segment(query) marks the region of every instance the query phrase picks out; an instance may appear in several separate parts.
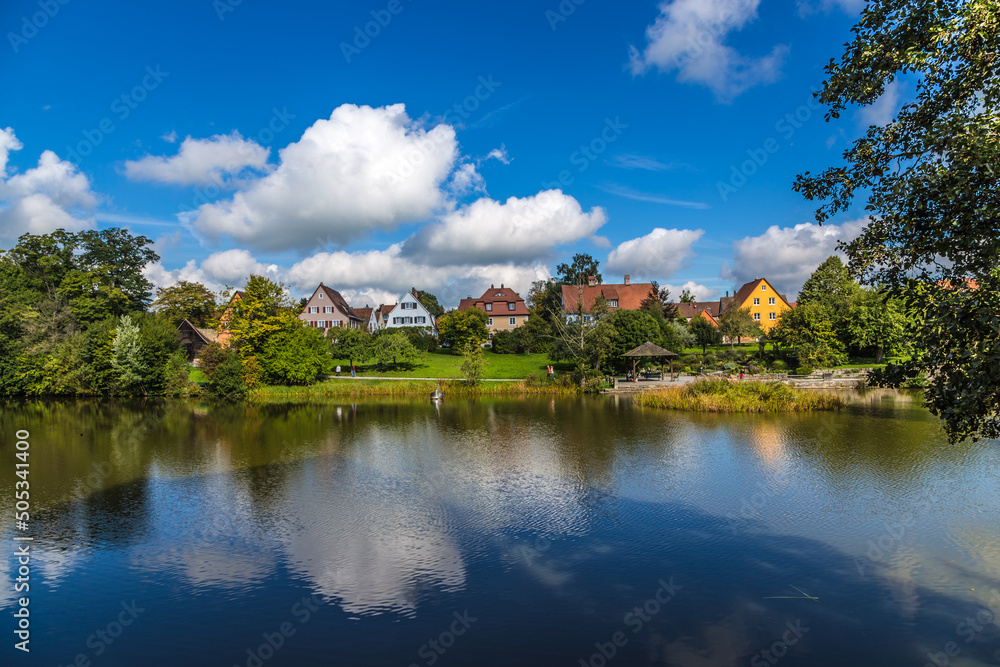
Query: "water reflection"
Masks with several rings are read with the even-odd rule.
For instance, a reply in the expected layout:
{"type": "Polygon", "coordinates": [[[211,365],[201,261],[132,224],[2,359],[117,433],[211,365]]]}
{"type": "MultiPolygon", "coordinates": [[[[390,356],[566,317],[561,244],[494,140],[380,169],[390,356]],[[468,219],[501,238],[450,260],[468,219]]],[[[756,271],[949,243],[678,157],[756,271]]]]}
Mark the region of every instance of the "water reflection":
{"type": "MultiPolygon", "coordinates": [[[[245,648],[285,620],[298,595],[316,595],[324,611],[268,664],[313,664],[336,643],[338,664],[424,664],[416,649],[445,628],[452,612],[472,609],[480,620],[446,658],[457,664],[578,664],[619,629],[629,633],[616,664],[745,665],[797,618],[814,628],[788,654],[810,664],[898,664],[902,657],[917,663],[952,639],[961,616],[989,605],[1000,580],[1000,453],[996,443],[948,445],[934,420],[909,396],[880,392],[851,396],[853,407],[837,415],[721,416],[634,409],[620,399],[493,401],[215,406],[183,401],[127,404],[30,402],[0,407],[0,429],[31,429],[37,597],[44,610],[38,630],[50,639],[37,655],[58,665],[69,661],[119,601],[140,598],[153,609],[134,630],[135,646],[118,644],[115,664],[151,664],[144,648],[158,646],[153,664],[175,664],[186,648],[212,646],[195,664],[245,663],[245,648]],[[673,577],[685,588],[632,635],[626,613],[652,598],[659,581],[673,577]],[[793,585],[821,599],[794,599],[793,585]]],[[[1000,638],[993,624],[962,648],[966,664],[989,664],[1000,638]]],[[[10,608],[13,561],[0,568],[0,608],[10,608]]],[[[15,479],[2,470],[0,492],[10,498],[15,479]]],[[[2,514],[0,531],[9,543],[11,516],[2,514]]]]}

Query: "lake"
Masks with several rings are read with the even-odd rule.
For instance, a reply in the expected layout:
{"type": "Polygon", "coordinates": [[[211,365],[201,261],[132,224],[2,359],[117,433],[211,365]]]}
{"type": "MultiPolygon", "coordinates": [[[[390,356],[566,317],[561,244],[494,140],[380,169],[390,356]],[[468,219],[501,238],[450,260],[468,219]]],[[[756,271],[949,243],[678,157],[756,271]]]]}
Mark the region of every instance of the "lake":
{"type": "Polygon", "coordinates": [[[923,408],[918,394],[874,391],[848,395],[850,407],[836,414],[706,415],[633,408],[625,397],[506,400],[384,401],[215,407],[198,401],[37,401],[0,405],[3,565],[0,571],[1,664],[170,666],[382,665],[409,666],[606,665],[1000,665],[1000,551],[1000,444],[990,441],[949,445],[936,419],[923,408]],[[30,431],[30,523],[26,532],[14,524],[15,432],[30,431]],[[17,599],[30,594],[30,655],[14,649],[17,599]],[[30,544],[30,593],[15,593],[18,545],[30,544]]]}

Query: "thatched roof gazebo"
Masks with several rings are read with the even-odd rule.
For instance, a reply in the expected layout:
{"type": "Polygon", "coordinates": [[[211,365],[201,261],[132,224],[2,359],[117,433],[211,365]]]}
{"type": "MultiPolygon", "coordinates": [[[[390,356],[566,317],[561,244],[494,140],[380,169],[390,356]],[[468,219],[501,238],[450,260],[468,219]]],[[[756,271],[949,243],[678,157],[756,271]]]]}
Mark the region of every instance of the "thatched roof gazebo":
{"type": "Polygon", "coordinates": [[[649,357],[659,357],[661,366],[661,379],[663,375],[663,368],[664,358],[670,358],[670,362],[671,374],[673,374],[673,357],[677,357],[677,354],[647,341],[647,342],[632,350],[622,356],[633,358],[633,375],[634,381],[638,381],[636,367],[640,358],[649,357]]]}

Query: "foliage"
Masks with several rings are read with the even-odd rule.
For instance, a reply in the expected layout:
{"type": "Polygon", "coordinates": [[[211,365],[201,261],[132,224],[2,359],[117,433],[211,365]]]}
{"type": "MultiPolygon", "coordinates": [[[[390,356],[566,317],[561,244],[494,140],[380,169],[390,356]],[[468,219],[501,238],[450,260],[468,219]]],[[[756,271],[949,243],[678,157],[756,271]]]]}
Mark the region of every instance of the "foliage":
{"type": "Polygon", "coordinates": [[[656,281],[652,281],[650,289],[646,296],[640,304],[640,310],[655,313],[659,311],[663,319],[668,321],[677,317],[677,305],[671,302],[669,289],[660,287],[656,281]]]}
{"type": "Polygon", "coordinates": [[[231,301],[231,308],[225,322],[220,322],[220,327],[229,331],[232,336],[232,344],[244,361],[250,357],[260,357],[268,341],[278,334],[290,332],[303,327],[303,322],[298,317],[298,310],[283,284],[262,276],[250,275],[242,298],[231,301]]]}
{"type": "Polygon", "coordinates": [[[488,317],[486,313],[476,308],[470,308],[463,311],[451,311],[438,320],[438,330],[440,338],[448,342],[456,349],[462,349],[469,344],[481,344],[488,340],[489,332],[487,327],[488,317]]]}
{"type": "Polygon", "coordinates": [[[641,406],[705,412],[750,413],[761,413],[834,410],[845,406],[842,399],[830,395],[794,389],[782,383],[757,381],[736,382],[721,379],[717,380],[700,380],[686,386],[641,392],[634,400],[641,406]]]}
{"type": "Polygon", "coordinates": [[[826,259],[810,276],[803,285],[798,297],[797,305],[821,305],[830,308],[844,307],[853,297],[859,288],[838,256],[834,255],[826,259]]]}
{"type": "Polygon", "coordinates": [[[696,346],[696,338],[685,321],[681,320],[672,320],[665,323],[665,327],[662,332],[663,334],[664,347],[673,351],[679,353],[684,349],[696,346]]]}
{"type": "Polygon", "coordinates": [[[588,254],[579,253],[574,255],[572,262],[569,265],[564,263],[557,265],[556,270],[559,282],[563,284],[576,285],[587,285],[590,276],[594,276],[598,284],[602,283],[603,279],[599,271],[599,262],[588,254]]]}
{"type": "Polygon", "coordinates": [[[418,290],[416,297],[429,313],[436,318],[438,318],[445,314],[445,310],[440,304],[436,296],[428,292],[418,290]]]}
{"type": "Polygon", "coordinates": [[[147,368],[143,363],[141,345],[140,326],[133,324],[131,316],[123,315],[120,320],[112,347],[112,365],[115,375],[115,382],[118,392],[128,395],[135,393],[146,394],[143,384],[147,368]]]}
{"type": "Polygon", "coordinates": [[[811,366],[799,366],[796,370],[797,375],[807,376],[812,374],[814,370],[811,366]]]}
{"type": "Polygon", "coordinates": [[[197,388],[190,380],[190,368],[185,354],[182,350],[177,350],[170,356],[165,370],[166,384],[164,393],[168,396],[185,396],[197,393],[197,388]]]}
{"type": "Polygon", "coordinates": [[[462,350],[463,361],[461,368],[462,374],[467,384],[471,386],[477,385],[484,376],[487,365],[484,357],[482,345],[475,343],[468,343],[462,350]]]}
{"type": "Polygon", "coordinates": [[[719,320],[719,329],[721,334],[730,339],[730,344],[735,339],[739,344],[743,337],[751,337],[755,338],[763,334],[758,323],[753,318],[749,308],[737,308],[733,307],[723,312],[719,320]]]}
{"type": "Polygon", "coordinates": [[[335,358],[348,360],[349,364],[361,363],[371,357],[372,335],[364,328],[353,329],[353,328],[344,327],[331,330],[329,335],[331,348],[330,353],[335,358]]]}
{"type": "MultiPolygon", "coordinates": [[[[251,358],[259,362],[263,380],[270,385],[301,385],[314,383],[320,375],[326,371],[330,363],[329,345],[320,329],[300,326],[276,333],[268,338],[264,343],[261,354],[251,358]]],[[[244,363],[250,363],[248,358],[244,363]]]]}
{"type": "Polygon", "coordinates": [[[861,290],[848,308],[845,320],[845,329],[853,345],[863,350],[875,349],[875,363],[881,364],[886,351],[898,350],[907,339],[908,321],[898,300],[893,299],[872,290],[861,290]]]}
{"type": "Polygon", "coordinates": [[[214,293],[200,283],[183,281],[172,286],[158,289],[156,298],[151,307],[152,311],[163,315],[176,327],[185,319],[189,321],[196,327],[204,328],[208,326],[217,308],[214,293]]]}
{"type": "Polygon", "coordinates": [[[815,176],[805,172],[794,186],[809,199],[823,202],[816,215],[820,223],[851,207],[857,195],[864,198],[869,222],[859,237],[844,246],[853,270],[865,284],[885,287],[916,315],[913,359],[876,379],[890,385],[926,371],[930,382],[926,395],[932,410],[944,419],[950,438],[1000,435],[1000,382],[1000,324],[997,317],[1000,249],[995,223],[1000,204],[996,165],[1000,163],[1000,86],[996,55],[1000,50],[1000,6],[994,0],[924,3],[872,0],[860,19],[842,58],[829,64],[819,99],[829,106],[828,118],[837,118],[847,107],[873,105],[901,75],[913,81],[913,98],[885,125],[873,126],[844,153],[845,165],[830,168],[815,176]]]}
{"type": "Polygon", "coordinates": [[[390,363],[396,364],[400,362],[409,363],[418,357],[418,351],[404,332],[391,329],[383,329],[372,336],[371,355],[382,367],[390,363]]]}
{"type": "Polygon", "coordinates": [[[722,334],[719,329],[704,317],[698,316],[693,318],[689,325],[689,329],[695,339],[695,344],[702,347],[703,354],[705,353],[708,346],[714,346],[722,343],[722,334]]]}
{"type": "Polygon", "coordinates": [[[844,344],[837,336],[829,310],[821,304],[814,303],[799,306],[793,309],[783,312],[776,327],[771,331],[771,337],[780,344],[794,346],[800,364],[821,367],[837,366],[846,363],[847,357],[844,344]]]}
{"type": "Polygon", "coordinates": [[[684,288],[679,299],[680,303],[695,303],[696,299],[689,289],[684,288]]]}
{"type": "Polygon", "coordinates": [[[658,345],[662,343],[661,329],[655,318],[646,311],[617,310],[607,317],[608,322],[614,329],[617,335],[613,338],[611,355],[612,361],[620,368],[630,364],[624,354],[647,342],[651,342],[658,345]]]}
{"type": "Polygon", "coordinates": [[[244,369],[239,355],[233,348],[221,348],[221,354],[217,364],[209,370],[208,368],[203,369],[208,380],[208,392],[212,397],[233,400],[239,400],[247,397],[248,389],[244,375],[244,369]]]}

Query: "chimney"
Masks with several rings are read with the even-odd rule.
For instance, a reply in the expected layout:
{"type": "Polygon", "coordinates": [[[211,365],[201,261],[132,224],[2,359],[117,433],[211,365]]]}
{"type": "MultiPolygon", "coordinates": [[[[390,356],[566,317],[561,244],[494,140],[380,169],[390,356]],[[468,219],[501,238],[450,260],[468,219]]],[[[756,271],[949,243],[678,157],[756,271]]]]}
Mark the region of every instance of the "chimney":
{"type": "Polygon", "coordinates": [[[596,284],[596,277],[591,275],[587,279],[589,288],[590,287],[594,287],[596,284]]]}
{"type": "Polygon", "coordinates": [[[630,284],[630,277],[627,273],[624,277],[624,284],[625,286],[629,286],[630,284]]]}
{"type": "Polygon", "coordinates": [[[726,298],[730,297],[729,296],[729,292],[727,289],[726,294],[726,298]]]}

